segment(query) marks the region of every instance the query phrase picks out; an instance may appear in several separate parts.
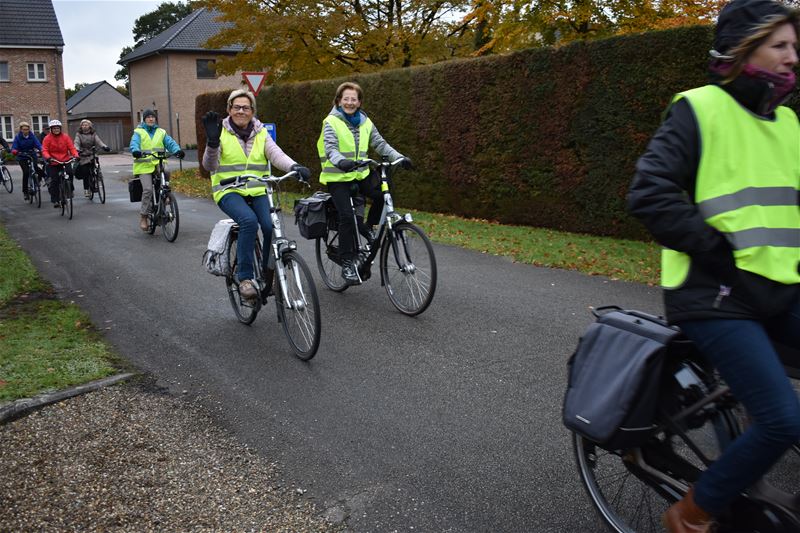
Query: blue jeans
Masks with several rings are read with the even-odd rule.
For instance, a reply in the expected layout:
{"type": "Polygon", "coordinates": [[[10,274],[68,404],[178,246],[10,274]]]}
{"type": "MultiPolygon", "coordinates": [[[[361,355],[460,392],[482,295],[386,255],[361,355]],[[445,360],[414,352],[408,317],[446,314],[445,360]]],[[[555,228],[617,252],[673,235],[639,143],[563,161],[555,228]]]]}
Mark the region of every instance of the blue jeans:
{"type": "Polygon", "coordinates": [[[254,279],[254,259],[253,252],[259,224],[264,238],[262,252],[262,258],[266,258],[271,241],[272,225],[269,209],[269,202],[266,195],[245,197],[235,192],[230,192],[222,197],[218,204],[223,211],[239,225],[237,249],[238,280],[254,279]]]}
{"type": "Polygon", "coordinates": [[[695,502],[711,515],[718,515],[725,511],[738,495],[762,477],[800,437],[800,404],[770,339],[776,339],[789,346],[800,349],[800,301],[792,309],[765,322],[746,320],[714,319],[685,321],[677,324],[719,371],[737,399],[744,405],[752,420],[751,426],[728,447],[717,461],[712,464],[695,485],[695,502]]]}

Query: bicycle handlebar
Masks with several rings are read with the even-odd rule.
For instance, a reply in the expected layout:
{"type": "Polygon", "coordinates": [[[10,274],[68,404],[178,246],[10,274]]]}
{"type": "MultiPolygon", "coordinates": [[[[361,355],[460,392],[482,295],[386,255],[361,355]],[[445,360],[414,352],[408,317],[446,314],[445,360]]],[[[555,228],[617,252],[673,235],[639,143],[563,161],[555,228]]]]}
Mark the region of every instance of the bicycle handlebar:
{"type": "Polygon", "coordinates": [[[354,168],[358,169],[363,168],[368,166],[377,168],[378,167],[391,167],[399,164],[405,158],[401,157],[392,162],[384,161],[379,162],[369,158],[364,159],[355,161],[356,167],[354,168]]]}
{"type": "Polygon", "coordinates": [[[143,156],[148,155],[152,156],[160,160],[165,160],[174,155],[161,150],[155,151],[146,150],[141,152],[143,156]]]}
{"type": "Polygon", "coordinates": [[[258,181],[262,183],[279,183],[286,179],[299,176],[298,171],[290,171],[281,176],[261,176],[253,174],[244,174],[221,180],[219,185],[224,187],[222,190],[243,186],[250,180],[258,181]]]}
{"type": "Polygon", "coordinates": [[[54,158],[50,158],[50,163],[55,163],[61,165],[66,165],[72,163],[78,159],[74,157],[73,157],[66,161],[60,161],[54,158]]]}

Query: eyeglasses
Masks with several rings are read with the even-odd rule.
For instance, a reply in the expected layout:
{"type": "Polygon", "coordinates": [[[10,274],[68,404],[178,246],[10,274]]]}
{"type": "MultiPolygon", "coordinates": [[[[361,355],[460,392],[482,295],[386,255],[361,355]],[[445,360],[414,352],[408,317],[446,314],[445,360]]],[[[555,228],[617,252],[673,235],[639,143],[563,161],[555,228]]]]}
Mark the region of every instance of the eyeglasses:
{"type": "Polygon", "coordinates": [[[235,111],[241,111],[248,112],[252,110],[253,109],[251,106],[247,105],[233,105],[232,108],[235,111]]]}

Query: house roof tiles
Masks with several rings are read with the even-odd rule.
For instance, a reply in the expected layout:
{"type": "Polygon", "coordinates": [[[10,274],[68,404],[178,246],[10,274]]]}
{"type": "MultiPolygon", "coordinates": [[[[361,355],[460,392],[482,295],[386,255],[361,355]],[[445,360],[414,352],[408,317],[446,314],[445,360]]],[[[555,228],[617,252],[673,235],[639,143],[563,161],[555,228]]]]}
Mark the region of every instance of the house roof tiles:
{"type": "Polygon", "coordinates": [[[238,52],[244,49],[238,45],[214,49],[203,47],[206,41],[230,25],[214,20],[220,15],[217,11],[201,8],[196,10],[175,24],[149,40],[122,58],[119,63],[124,65],[136,60],[164,51],[179,51],[238,52]]]}
{"type": "Polygon", "coordinates": [[[0,46],[9,46],[18,45],[23,46],[64,47],[64,42],[54,8],[51,0],[1,0],[0,5],[0,46]]]}

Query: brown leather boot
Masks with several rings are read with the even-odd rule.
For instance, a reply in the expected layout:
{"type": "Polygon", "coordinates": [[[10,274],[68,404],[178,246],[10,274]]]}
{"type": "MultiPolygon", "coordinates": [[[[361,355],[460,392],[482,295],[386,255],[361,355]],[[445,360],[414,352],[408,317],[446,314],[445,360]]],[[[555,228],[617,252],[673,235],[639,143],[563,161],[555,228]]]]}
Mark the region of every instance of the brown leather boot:
{"type": "Polygon", "coordinates": [[[149,221],[147,216],[145,215],[140,215],[140,221],[139,226],[142,231],[148,231],[149,227],[149,221]]]}
{"type": "Polygon", "coordinates": [[[697,505],[694,500],[694,490],[692,486],[682,499],[670,507],[662,516],[662,521],[664,525],[669,533],[710,533],[713,521],[711,516],[697,505]]]}

